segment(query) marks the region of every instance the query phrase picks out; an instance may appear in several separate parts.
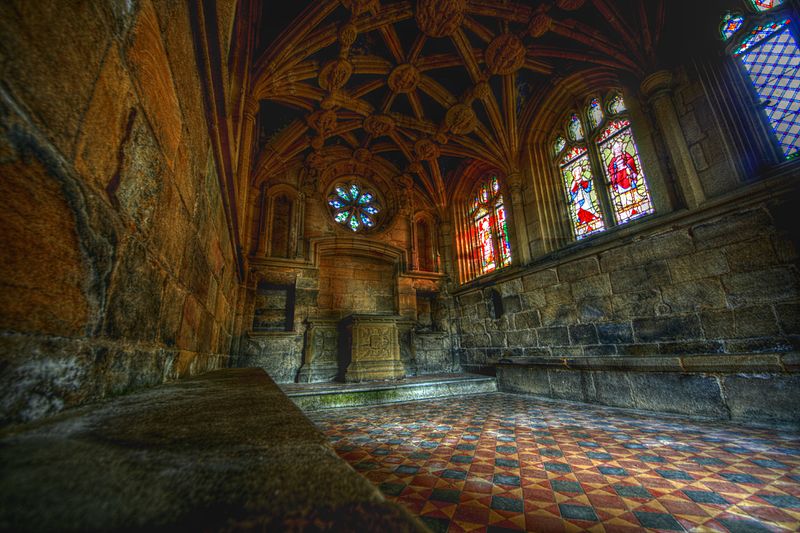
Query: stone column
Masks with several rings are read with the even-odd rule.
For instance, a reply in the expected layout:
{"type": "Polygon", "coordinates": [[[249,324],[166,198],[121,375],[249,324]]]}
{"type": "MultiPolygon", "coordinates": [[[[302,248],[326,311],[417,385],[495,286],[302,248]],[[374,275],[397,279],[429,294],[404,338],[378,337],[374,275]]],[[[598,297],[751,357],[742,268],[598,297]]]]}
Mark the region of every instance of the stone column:
{"type": "Polygon", "coordinates": [[[255,217],[247,216],[248,196],[250,189],[251,178],[250,174],[251,158],[253,150],[253,139],[256,129],[256,117],[259,107],[259,101],[248,98],[245,103],[243,114],[243,122],[239,150],[239,157],[237,169],[239,188],[239,211],[242,222],[242,229],[243,235],[239,236],[245,243],[251,234],[253,221],[255,217]]]}
{"type": "Polygon", "coordinates": [[[510,218],[509,230],[512,248],[511,252],[513,265],[522,265],[527,264],[530,260],[530,249],[526,222],[525,218],[522,191],[521,175],[519,171],[513,171],[507,175],[507,188],[510,193],[510,202],[506,202],[506,207],[510,212],[510,218]]]}
{"type": "Polygon", "coordinates": [[[705,196],[700,179],[694,166],[687,143],[682,130],[672,98],[672,76],[669,71],[663,70],[649,75],[641,84],[642,93],[647,97],[648,101],[654,112],[659,129],[662,133],[673,168],[676,174],[676,178],[687,205],[691,209],[700,205],[705,201],[705,196]]]}

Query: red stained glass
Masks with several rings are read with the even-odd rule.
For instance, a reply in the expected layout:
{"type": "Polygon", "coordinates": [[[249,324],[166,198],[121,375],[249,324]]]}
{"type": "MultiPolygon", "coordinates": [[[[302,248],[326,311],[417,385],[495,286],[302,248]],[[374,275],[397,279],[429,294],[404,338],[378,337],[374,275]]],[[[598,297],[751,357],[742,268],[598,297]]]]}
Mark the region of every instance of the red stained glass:
{"type": "Polygon", "coordinates": [[[785,0],[750,0],[757,11],[766,11],[783,4],[785,0]]]}
{"type": "Polygon", "coordinates": [[[601,157],[608,184],[612,207],[616,219],[619,224],[624,224],[632,220],[653,213],[653,207],[637,150],[628,121],[614,121],[607,126],[598,142],[601,157]]]}
{"type": "Polygon", "coordinates": [[[479,257],[480,274],[485,274],[509,265],[511,261],[511,255],[505,211],[499,181],[495,175],[485,179],[477,188],[477,193],[470,205],[470,215],[473,221],[473,233],[479,257]]]}
{"type": "Polygon", "coordinates": [[[594,185],[587,149],[583,148],[571,158],[565,158],[561,166],[561,171],[564,181],[573,229],[577,239],[581,239],[587,236],[605,230],[605,225],[594,185]]]}

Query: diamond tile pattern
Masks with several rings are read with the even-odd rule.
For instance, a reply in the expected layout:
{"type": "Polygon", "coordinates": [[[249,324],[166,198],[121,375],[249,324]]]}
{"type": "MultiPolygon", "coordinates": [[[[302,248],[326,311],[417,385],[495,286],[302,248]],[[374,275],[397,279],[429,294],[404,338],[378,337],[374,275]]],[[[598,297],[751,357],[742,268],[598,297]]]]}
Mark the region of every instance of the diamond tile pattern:
{"type": "Polygon", "coordinates": [[[319,411],[308,414],[329,437],[340,456],[381,489],[386,497],[405,506],[434,531],[614,531],[800,531],[800,434],[695,421],[661,415],[649,416],[629,411],[497,394],[342,410],[319,411]]]}

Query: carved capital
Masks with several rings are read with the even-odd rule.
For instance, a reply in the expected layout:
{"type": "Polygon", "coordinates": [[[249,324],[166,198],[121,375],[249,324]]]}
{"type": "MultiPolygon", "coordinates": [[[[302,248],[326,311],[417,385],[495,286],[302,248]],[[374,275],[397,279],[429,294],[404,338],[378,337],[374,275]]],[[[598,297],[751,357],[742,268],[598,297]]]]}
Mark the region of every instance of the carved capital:
{"type": "Polygon", "coordinates": [[[672,85],[672,73],[666,70],[662,70],[651,74],[642,81],[640,87],[643,94],[649,99],[653,99],[659,96],[667,94],[671,91],[672,85]]]}
{"type": "Polygon", "coordinates": [[[530,35],[535,38],[539,38],[551,30],[553,23],[553,19],[545,13],[539,13],[531,19],[528,29],[530,35]]]}
{"type": "Polygon", "coordinates": [[[415,153],[418,159],[423,160],[432,160],[438,158],[439,154],[438,145],[429,139],[424,138],[417,141],[414,146],[415,153]]]}
{"type": "Polygon", "coordinates": [[[365,119],[363,125],[365,130],[374,137],[379,137],[391,133],[395,126],[395,121],[391,116],[385,115],[371,115],[365,119]]]}
{"type": "Polygon", "coordinates": [[[465,104],[457,104],[448,109],[445,119],[445,123],[451,133],[458,134],[467,134],[473,131],[477,125],[477,118],[472,108],[465,104]]]}
{"type": "Polygon", "coordinates": [[[326,90],[334,90],[341,89],[351,77],[353,70],[353,66],[348,60],[340,58],[332,61],[328,63],[321,69],[318,80],[319,86],[326,90]]]}

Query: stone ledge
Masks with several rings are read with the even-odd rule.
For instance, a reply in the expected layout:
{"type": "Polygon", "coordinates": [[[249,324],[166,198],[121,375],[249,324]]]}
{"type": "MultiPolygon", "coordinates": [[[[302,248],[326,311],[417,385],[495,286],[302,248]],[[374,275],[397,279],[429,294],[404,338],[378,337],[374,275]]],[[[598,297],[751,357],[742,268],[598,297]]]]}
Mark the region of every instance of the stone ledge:
{"type": "Polygon", "coordinates": [[[81,407],[40,422],[9,428],[0,434],[0,462],[4,465],[0,482],[0,530],[184,530],[257,529],[280,530],[323,522],[332,529],[422,531],[426,529],[401,508],[386,502],[377,489],[339,458],[322,435],[261,369],[230,369],[215,371],[103,403],[81,407]]]}
{"type": "Polygon", "coordinates": [[[498,366],[556,368],[578,370],[611,370],[620,371],[625,370],[659,372],[703,372],[726,373],[753,372],[782,372],[795,373],[800,371],[799,355],[792,353],[766,353],[764,354],[716,354],[673,356],[604,356],[582,357],[525,357],[503,358],[490,361],[498,366]]]}

